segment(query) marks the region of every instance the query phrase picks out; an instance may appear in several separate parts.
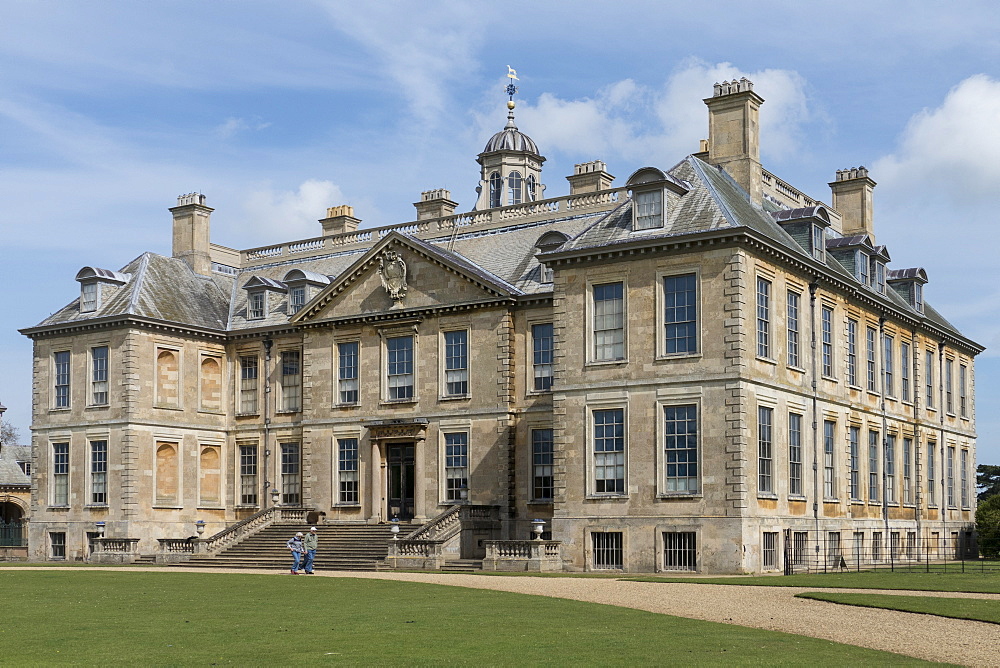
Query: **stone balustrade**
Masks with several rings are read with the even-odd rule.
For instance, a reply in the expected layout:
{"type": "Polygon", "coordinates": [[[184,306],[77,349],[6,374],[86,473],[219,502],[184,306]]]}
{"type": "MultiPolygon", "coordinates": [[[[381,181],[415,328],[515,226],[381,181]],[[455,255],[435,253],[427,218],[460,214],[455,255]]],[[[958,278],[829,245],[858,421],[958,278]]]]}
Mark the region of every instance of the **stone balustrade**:
{"type": "Polygon", "coordinates": [[[561,555],[561,541],[527,540],[503,540],[499,541],[484,541],[486,555],[483,561],[483,570],[512,572],[516,571],[535,572],[561,571],[563,566],[561,555]]]}

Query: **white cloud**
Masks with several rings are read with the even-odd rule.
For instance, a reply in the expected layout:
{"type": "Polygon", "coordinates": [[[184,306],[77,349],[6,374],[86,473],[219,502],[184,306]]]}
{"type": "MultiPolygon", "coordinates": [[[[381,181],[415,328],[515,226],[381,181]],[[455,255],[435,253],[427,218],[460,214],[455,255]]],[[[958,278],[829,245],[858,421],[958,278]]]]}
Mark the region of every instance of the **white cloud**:
{"type": "Polygon", "coordinates": [[[223,139],[228,139],[241,132],[250,131],[259,131],[270,127],[271,122],[263,122],[258,119],[253,119],[249,120],[241,117],[228,117],[226,121],[215,128],[215,133],[223,139]]]}
{"type": "Polygon", "coordinates": [[[244,207],[249,232],[278,238],[282,240],[308,238],[320,236],[321,228],[317,221],[324,218],[327,207],[343,204],[345,200],[339,187],[330,181],[310,179],[302,183],[297,190],[276,190],[269,186],[262,186],[247,197],[244,207]]]}
{"type": "Polygon", "coordinates": [[[902,188],[917,193],[925,190],[928,183],[949,183],[943,193],[958,201],[963,201],[970,197],[995,199],[1000,175],[1000,82],[980,73],[966,79],[951,90],[940,107],[923,110],[911,119],[900,140],[896,151],[878,161],[875,166],[880,181],[885,187],[902,188]]]}
{"type": "MultiPolygon", "coordinates": [[[[643,86],[630,79],[617,81],[598,91],[594,96],[571,100],[562,99],[550,93],[542,93],[534,104],[519,102],[517,112],[518,122],[531,130],[531,135],[544,151],[561,151],[576,159],[588,160],[596,158],[663,165],[698,150],[699,140],[707,137],[707,115],[703,99],[711,95],[714,83],[744,77],[750,78],[767,105],[761,114],[761,149],[765,157],[778,162],[795,154],[801,147],[805,125],[814,119],[808,104],[805,80],[796,71],[769,69],[744,73],[730,63],[709,64],[696,59],[687,59],[659,87],[643,86]]],[[[485,128],[496,128],[496,113],[479,115],[479,124],[485,128]]]]}
{"type": "Polygon", "coordinates": [[[969,337],[987,346],[987,355],[1000,355],[1000,292],[996,287],[996,251],[1000,236],[995,220],[996,185],[1000,177],[1000,82],[984,75],[974,75],[952,88],[939,107],[924,109],[911,118],[892,152],[875,161],[870,174],[880,184],[876,190],[876,230],[880,241],[890,244],[895,266],[904,267],[921,264],[927,268],[930,280],[926,296],[930,303],[947,304],[946,315],[969,337]]]}

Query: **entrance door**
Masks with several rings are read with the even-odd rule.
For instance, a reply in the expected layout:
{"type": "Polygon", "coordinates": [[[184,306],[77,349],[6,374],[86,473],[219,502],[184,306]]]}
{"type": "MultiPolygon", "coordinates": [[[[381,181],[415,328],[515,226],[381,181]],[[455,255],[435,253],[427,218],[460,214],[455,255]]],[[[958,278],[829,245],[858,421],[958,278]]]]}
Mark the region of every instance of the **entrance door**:
{"type": "Polygon", "coordinates": [[[415,447],[413,443],[387,445],[386,461],[388,470],[388,518],[397,517],[402,521],[411,520],[414,515],[414,453],[415,447]]]}

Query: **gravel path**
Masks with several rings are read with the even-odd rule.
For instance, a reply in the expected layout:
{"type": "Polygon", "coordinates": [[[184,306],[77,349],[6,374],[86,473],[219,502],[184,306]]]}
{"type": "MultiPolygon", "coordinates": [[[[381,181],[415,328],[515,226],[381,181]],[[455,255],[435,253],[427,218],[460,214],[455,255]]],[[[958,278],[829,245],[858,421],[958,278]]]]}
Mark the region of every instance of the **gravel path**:
{"type": "MultiPolygon", "coordinates": [[[[458,574],[370,572],[316,572],[321,576],[384,579],[498,590],[607,604],[678,616],[810,636],[935,661],[972,666],[1000,667],[1000,625],[887,610],[838,605],[820,601],[795,598],[795,594],[818,589],[811,588],[631,582],[610,579],[513,576],[489,576],[458,574]]],[[[859,592],[1000,600],[1000,595],[947,592],[922,592],[843,589],[822,589],[826,591],[859,592]]],[[[274,571],[206,569],[192,572],[274,573],[274,571]]],[[[177,572],[176,568],[144,568],[127,570],[166,570],[177,572]]]]}

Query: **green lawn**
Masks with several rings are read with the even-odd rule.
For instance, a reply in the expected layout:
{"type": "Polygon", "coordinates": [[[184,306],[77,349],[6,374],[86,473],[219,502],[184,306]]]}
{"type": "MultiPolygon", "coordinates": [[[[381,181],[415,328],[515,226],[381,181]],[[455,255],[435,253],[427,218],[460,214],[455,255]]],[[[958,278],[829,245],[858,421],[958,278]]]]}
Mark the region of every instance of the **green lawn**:
{"type": "Polygon", "coordinates": [[[665,664],[853,665],[918,664],[918,660],[811,638],[546,597],[414,583],[343,578],[193,573],[27,570],[3,569],[0,574],[6,620],[0,627],[0,664],[13,666],[65,664],[104,665],[274,664],[279,665],[330,663],[373,665],[644,665],[665,664]]]}
{"type": "Polygon", "coordinates": [[[807,574],[783,576],[755,576],[724,578],[675,578],[652,576],[627,577],[622,579],[650,582],[678,582],[708,584],[826,588],[889,589],[924,591],[942,591],[1000,593],[1000,573],[934,573],[875,571],[856,573],[807,574]]]}
{"type": "Polygon", "coordinates": [[[796,595],[800,597],[848,605],[889,609],[961,619],[966,619],[1000,624],[1000,600],[910,596],[878,594],[827,592],[807,592],[796,595]]]}

